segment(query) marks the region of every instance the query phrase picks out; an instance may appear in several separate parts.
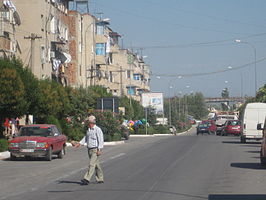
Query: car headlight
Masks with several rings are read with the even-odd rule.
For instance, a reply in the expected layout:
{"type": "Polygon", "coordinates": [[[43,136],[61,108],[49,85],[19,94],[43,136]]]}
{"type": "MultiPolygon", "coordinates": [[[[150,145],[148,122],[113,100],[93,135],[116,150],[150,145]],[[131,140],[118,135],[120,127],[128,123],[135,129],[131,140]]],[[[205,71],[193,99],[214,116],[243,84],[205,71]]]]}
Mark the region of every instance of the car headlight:
{"type": "Polygon", "coordinates": [[[36,147],[45,148],[47,147],[47,143],[38,143],[37,142],[36,147]]]}
{"type": "Polygon", "coordinates": [[[12,148],[18,148],[19,147],[19,143],[11,143],[8,145],[12,148]]]}

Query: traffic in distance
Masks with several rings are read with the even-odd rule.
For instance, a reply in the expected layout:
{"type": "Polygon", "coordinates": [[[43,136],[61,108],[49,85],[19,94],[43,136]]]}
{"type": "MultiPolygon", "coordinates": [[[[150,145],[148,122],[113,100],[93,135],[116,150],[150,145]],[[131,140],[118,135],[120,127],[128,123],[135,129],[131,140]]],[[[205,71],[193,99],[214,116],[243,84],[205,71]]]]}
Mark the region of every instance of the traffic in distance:
{"type": "Polygon", "coordinates": [[[239,119],[239,113],[229,112],[214,113],[214,112],[209,113],[207,120],[203,120],[199,122],[197,126],[197,130],[196,134],[199,135],[207,134],[211,134],[219,136],[235,136],[239,137],[239,143],[245,143],[249,140],[262,141],[261,145],[260,156],[261,164],[266,166],[266,103],[248,103],[245,108],[243,115],[241,119],[239,119]]]}

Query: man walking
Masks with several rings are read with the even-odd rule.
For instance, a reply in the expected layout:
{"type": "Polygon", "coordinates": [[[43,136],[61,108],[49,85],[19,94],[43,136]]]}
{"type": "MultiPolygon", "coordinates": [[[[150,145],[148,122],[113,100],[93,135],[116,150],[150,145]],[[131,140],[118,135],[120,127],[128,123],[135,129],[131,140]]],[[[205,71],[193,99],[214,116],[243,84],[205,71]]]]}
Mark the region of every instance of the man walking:
{"type": "Polygon", "coordinates": [[[88,185],[89,184],[94,173],[96,178],[97,183],[104,183],[103,171],[102,170],[100,166],[99,160],[99,156],[102,154],[102,150],[104,145],[103,133],[101,129],[101,128],[96,125],[96,120],[95,116],[90,116],[85,120],[88,124],[88,129],[85,136],[83,138],[80,142],[74,145],[74,147],[80,147],[78,146],[87,144],[89,159],[90,159],[89,164],[88,170],[81,181],[83,186],[84,185],[88,185]]]}

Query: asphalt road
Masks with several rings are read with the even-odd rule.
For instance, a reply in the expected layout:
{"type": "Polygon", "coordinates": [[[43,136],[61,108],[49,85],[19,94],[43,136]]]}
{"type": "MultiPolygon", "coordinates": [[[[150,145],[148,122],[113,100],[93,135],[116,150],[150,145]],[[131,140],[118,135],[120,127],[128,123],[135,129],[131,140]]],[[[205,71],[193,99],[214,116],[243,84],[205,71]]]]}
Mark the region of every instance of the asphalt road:
{"type": "Polygon", "coordinates": [[[246,144],[239,144],[239,138],[233,137],[225,137],[210,135],[196,136],[195,129],[185,135],[141,138],[131,138],[125,144],[105,147],[104,154],[101,158],[102,165],[105,176],[105,184],[93,183],[85,187],[79,184],[87,168],[88,161],[86,147],[76,149],[69,147],[67,154],[62,160],[56,158],[49,162],[39,159],[11,161],[7,160],[0,161],[0,199],[21,200],[50,200],[54,199],[75,200],[84,199],[101,200],[105,199],[112,200],[184,200],[190,199],[195,200],[207,199],[214,200],[220,199],[247,200],[266,199],[266,169],[259,164],[259,149],[260,145],[257,141],[246,144]]]}

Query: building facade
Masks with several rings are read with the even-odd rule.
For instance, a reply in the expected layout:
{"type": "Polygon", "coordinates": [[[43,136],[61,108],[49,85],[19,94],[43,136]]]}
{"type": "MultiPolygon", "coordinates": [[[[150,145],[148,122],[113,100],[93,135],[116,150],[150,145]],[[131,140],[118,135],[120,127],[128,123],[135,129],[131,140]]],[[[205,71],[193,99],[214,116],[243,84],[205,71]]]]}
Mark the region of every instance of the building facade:
{"type": "Polygon", "coordinates": [[[10,57],[15,56],[21,59],[25,66],[28,66],[36,77],[40,79],[52,79],[60,83],[65,86],[80,87],[86,87],[99,85],[104,87],[115,96],[127,96],[136,100],[140,101],[141,93],[150,91],[149,81],[150,72],[142,57],[126,49],[120,48],[119,41],[121,36],[110,28],[109,19],[98,18],[88,13],[81,13],[76,10],[69,10],[69,4],[70,0],[0,0],[0,50],[1,56],[10,57]]]}

